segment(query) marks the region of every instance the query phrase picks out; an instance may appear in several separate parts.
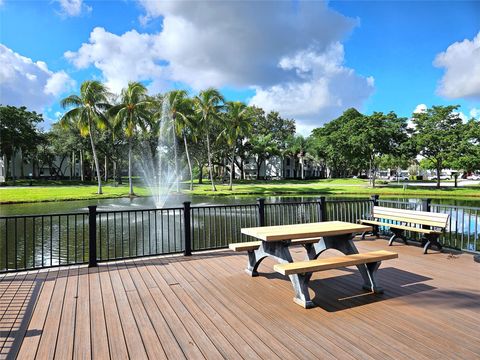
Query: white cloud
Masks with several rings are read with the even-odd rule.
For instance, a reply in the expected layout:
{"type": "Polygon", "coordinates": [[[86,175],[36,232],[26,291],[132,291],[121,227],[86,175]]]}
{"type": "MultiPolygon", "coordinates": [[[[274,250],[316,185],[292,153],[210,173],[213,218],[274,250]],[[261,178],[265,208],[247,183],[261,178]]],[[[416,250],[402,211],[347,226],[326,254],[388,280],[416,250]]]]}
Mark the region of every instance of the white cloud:
{"type": "Polygon", "coordinates": [[[465,123],[470,119],[461,111],[457,112],[452,112],[453,115],[458,115],[458,117],[463,121],[461,122],[465,123]]]}
{"type": "Polygon", "coordinates": [[[255,102],[283,111],[282,115],[295,117],[306,121],[316,119],[329,120],[347,107],[360,107],[373,90],[373,79],[357,76],[353,70],[344,66],[343,46],[339,43],[353,28],[358,22],[330,9],[325,2],[271,2],[221,1],[205,2],[185,1],[167,2],[138,0],[145,10],[145,15],[139,18],[143,22],[159,17],[163,20],[161,31],[155,34],[139,33],[134,30],[119,35],[111,33],[102,28],[95,28],[90,35],[90,39],[77,50],[66,52],[65,56],[78,68],[94,66],[102,72],[103,78],[114,91],[118,91],[131,80],[151,82],[151,90],[161,91],[173,84],[184,84],[196,90],[211,86],[256,89],[255,102]]]}
{"type": "Polygon", "coordinates": [[[480,108],[471,108],[469,113],[471,117],[476,119],[480,119],[480,108]]]}
{"type": "Polygon", "coordinates": [[[480,99],[480,31],[473,40],[466,39],[461,42],[456,42],[449,46],[447,50],[437,55],[434,61],[435,67],[445,68],[445,73],[438,85],[437,89],[437,93],[448,98],[465,98],[480,99]]]}
{"type": "Polygon", "coordinates": [[[61,14],[65,16],[72,16],[72,17],[81,15],[83,11],[84,12],[89,12],[93,9],[82,2],[84,1],[82,0],[57,0],[60,5],[61,9],[61,14]]]}
{"type": "Polygon", "coordinates": [[[42,111],[44,107],[56,100],[56,97],[69,90],[75,85],[74,81],[63,71],[55,72],[49,70],[47,64],[41,61],[34,62],[29,58],[23,56],[0,44],[0,62],[2,65],[0,68],[0,103],[4,105],[25,106],[31,110],[42,111]]]}
{"type": "Polygon", "coordinates": [[[64,93],[75,86],[75,81],[69,77],[70,76],[63,70],[52,74],[50,78],[47,81],[45,85],[44,92],[53,96],[56,97],[64,93]]]}
{"type": "Polygon", "coordinates": [[[292,117],[301,120],[306,125],[320,125],[340,115],[346,108],[353,107],[359,108],[373,91],[374,87],[374,79],[357,76],[353,70],[343,66],[344,56],[343,46],[339,43],[333,43],[325,52],[320,54],[309,51],[302,51],[291,57],[283,57],[278,65],[285,70],[294,70],[298,75],[296,80],[278,84],[265,88],[257,87],[255,96],[251,99],[250,103],[261,107],[268,111],[273,110],[279,111],[283,116],[292,117]]]}
{"type": "Polygon", "coordinates": [[[118,92],[131,81],[142,80],[153,80],[158,79],[158,81],[166,76],[166,67],[157,63],[161,59],[160,55],[156,50],[157,35],[141,34],[134,30],[127,32],[120,36],[107,32],[104,28],[97,27],[92,32],[90,36],[89,43],[83,43],[79,50],[75,52],[67,51],[64,56],[73,63],[77,68],[86,68],[92,65],[101,70],[109,88],[113,91],[118,92]]]}
{"type": "Polygon", "coordinates": [[[427,111],[427,107],[428,108],[426,104],[418,104],[414,110],[413,109],[413,113],[422,113],[427,111]]]}

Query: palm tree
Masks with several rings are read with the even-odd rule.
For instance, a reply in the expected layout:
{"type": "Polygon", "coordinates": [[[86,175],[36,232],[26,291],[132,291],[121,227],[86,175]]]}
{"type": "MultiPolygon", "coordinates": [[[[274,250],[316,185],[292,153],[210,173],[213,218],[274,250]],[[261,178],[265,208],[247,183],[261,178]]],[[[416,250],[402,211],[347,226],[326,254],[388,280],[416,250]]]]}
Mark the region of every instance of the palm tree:
{"type": "Polygon", "coordinates": [[[296,135],[291,137],[287,141],[287,148],[285,153],[288,155],[292,155],[295,159],[295,157],[299,158],[300,168],[300,173],[301,173],[300,177],[302,180],[305,179],[304,164],[304,159],[306,155],[307,151],[307,145],[308,147],[307,141],[302,135],[296,135]]]}
{"type": "Polygon", "coordinates": [[[71,95],[61,100],[61,106],[64,108],[74,107],[66,112],[60,120],[61,126],[65,127],[74,125],[79,129],[82,136],[89,136],[95,165],[98,184],[98,194],[102,194],[102,187],[99,164],[95,146],[95,128],[104,129],[108,126],[108,122],[104,114],[106,110],[108,110],[110,106],[108,102],[110,95],[105,85],[96,80],[90,81],[91,80],[82,82],[79,95],[71,95]]]}
{"type": "Polygon", "coordinates": [[[193,101],[189,98],[186,90],[173,90],[167,94],[170,107],[170,112],[175,124],[175,130],[177,134],[183,138],[187,160],[190,176],[190,190],[193,190],[193,171],[189,152],[188,148],[187,135],[189,132],[194,137],[193,101]]]}
{"type": "Polygon", "coordinates": [[[209,88],[202,91],[194,98],[195,107],[195,111],[200,117],[200,126],[202,133],[206,136],[207,144],[207,154],[210,178],[212,185],[212,191],[216,191],[216,189],[213,178],[213,171],[210,141],[210,130],[212,126],[219,118],[219,112],[223,107],[224,98],[218,90],[213,88],[209,88]]]}
{"type": "Polygon", "coordinates": [[[139,127],[144,131],[146,131],[151,115],[149,111],[150,102],[147,97],[147,90],[145,86],[138,82],[129,82],[128,86],[122,90],[121,95],[120,104],[112,107],[109,112],[112,117],[113,117],[114,129],[124,131],[128,141],[128,166],[129,188],[129,194],[134,195],[132,176],[132,139],[139,127]]]}
{"type": "Polygon", "coordinates": [[[237,101],[227,103],[227,115],[226,113],[227,123],[224,132],[226,139],[228,145],[232,147],[231,152],[230,179],[229,186],[229,190],[232,190],[233,182],[235,151],[238,139],[246,135],[250,132],[252,126],[248,114],[248,107],[244,103],[237,101]]]}

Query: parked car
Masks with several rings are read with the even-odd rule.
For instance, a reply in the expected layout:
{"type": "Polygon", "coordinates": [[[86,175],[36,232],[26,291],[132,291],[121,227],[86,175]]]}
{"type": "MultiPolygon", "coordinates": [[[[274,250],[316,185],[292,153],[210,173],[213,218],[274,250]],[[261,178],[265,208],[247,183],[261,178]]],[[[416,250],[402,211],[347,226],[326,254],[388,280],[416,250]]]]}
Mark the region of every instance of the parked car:
{"type": "Polygon", "coordinates": [[[410,180],[408,175],[401,175],[397,176],[393,175],[392,177],[391,175],[389,179],[392,181],[406,181],[410,180]]]}
{"type": "Polygon", "coordinates": [[[467,178],[465,179],[470,180],[480,180],[480,175],[476,174],[474,174],[467,176],[467,178]]]}
{"type": "MultiPolygon", "coordinates": [[[[450,176],[446,175],[442,175],[444,174],[440,175],[440,180],[449,180],[451,179],[450,176]]],[[[437,175],[433,175],[435,176],[431,176],[430,179],[431,180],[437,180],[437,175]]]]}

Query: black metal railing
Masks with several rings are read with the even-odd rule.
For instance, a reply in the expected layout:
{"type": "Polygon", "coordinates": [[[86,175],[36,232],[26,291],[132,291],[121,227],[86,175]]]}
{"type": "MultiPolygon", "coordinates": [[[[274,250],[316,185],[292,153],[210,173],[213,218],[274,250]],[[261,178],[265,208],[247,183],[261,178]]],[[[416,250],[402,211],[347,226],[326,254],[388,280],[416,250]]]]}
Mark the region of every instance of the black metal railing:
{"type": "Polygon", "coordinates": [[[0,217],[0,252],[1,256],[0,263],[0,271],[48,267],[84,263],[88,261],[88,213],[66,213],[64,214],[33,215],[0,217]]]}
{"type": "Polygon", "coordinates": [[[442,244],[448,247],[470,251],[480,251],[480,240],[479,236],[480,226],[480,209],[475,207],[459,206],[435,204],[431,204],[431,211],[439,213],[445,213],[449,214],[449,220],[447,226],[446,232],[442,235],[440,240],[442,244]]]}
{"type": "MultiPolygon", "coordinates": [[[[59,214],[12,216],[0,217],[0,272],[14,271],[86,263],[94,267],[96,262],[153,255],[182,253],[188,256],[194,251],[224,248],[230,243],[251,240],[240,232],[242,227],[278,225],[327,221],[335,220],[353,222],[369,217],[373,206],[378,205],[406,209],[448,213],[451,217],[446,231],[440,240],[444,246],[474,252],[480,251],[480,208],[434,204],[427,200],[416,202],[385,200],[373,196],[369,199],[334,200],[322,197],[314,201],[296,202],[267,203],[264,199],[258,199],[256,203],[232,205],[193,206],[187,201],[181,207],[107,211],[98,211],[96,206],[89,206],[89,212],[59,214]]],[[[406,233],[409,237],[418,240],[418,233],[406,233]]]]}
{"type": "Polygon", "coordinates": [[[249,204],[245,205],[223,205],[191,207],[191,250],[195,251],[220,248],[228,246],[228,243],[246,241],[248,238],[240,233],[241,227],[251,227],[260,226],[258,204],[249,204]]]}

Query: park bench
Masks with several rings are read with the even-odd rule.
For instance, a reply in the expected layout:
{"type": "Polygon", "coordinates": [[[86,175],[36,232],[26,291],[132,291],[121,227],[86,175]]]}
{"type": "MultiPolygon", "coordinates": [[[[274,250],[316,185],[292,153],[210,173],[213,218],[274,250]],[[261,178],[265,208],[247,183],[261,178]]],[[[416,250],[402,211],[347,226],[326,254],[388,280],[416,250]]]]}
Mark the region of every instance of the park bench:
{"type": "Polygon", "coordinates": [[[305,302],[299,297],[298,290],[304,293],[308,291],[308,285],[313,273],[316,272],[352,266],[358,266],[365,265],[370,281],[363,285],[363,289],[377,293],[382,293],[383,291],[380,287],[376,286],[376,272],[382,262],[380,261],[398,258],[398,253],[382,250],[365,253],[346,255],[335,257],[293,262],[289,263],[274,264],[274,270],[283,275],[297,275],[299,280],[299,284],[294,284],[294,289],[295,293],[294,302],[304,307],[305,302]]]}
{"type": "MultiPolygon", "coordinates": [[[[393,208],[377,206],[373,206],[371,219],[364,219],[360,220],[360,224],[365,224],[372,225],[374,235],[378,236],[380,227],[388,227],[392,233],[389,242],[390,247],[395,239],[400,239],[407,245],[407,240],[405,236],[405,230],[422,234],[421,242],[425,254],[432,245],[441,251],[442,247],[438,240],[439,236],[445,231],[449,217],[448,214],[393,208]]],[[[362,234],[363,239],[366,233],[362,234]]]]}

